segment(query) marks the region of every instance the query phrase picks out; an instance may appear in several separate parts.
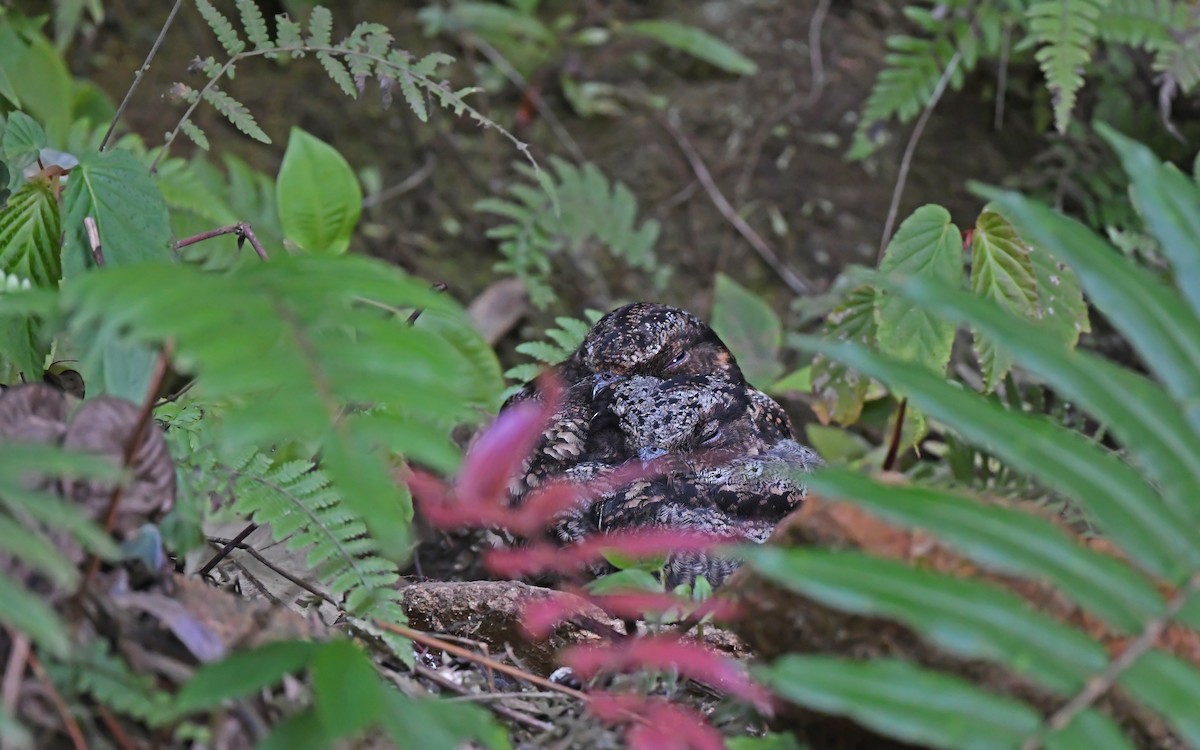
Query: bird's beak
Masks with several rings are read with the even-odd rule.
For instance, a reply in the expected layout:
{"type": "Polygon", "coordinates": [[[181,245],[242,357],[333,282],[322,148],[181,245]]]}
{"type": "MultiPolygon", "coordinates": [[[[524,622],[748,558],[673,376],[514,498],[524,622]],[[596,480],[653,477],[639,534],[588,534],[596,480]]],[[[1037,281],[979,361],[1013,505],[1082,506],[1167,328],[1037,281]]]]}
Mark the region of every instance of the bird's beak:
{"type": "Polygon", "coordinates": [[[638,452],[639,459],[644,466],[648,465],[653,460],[663,455],[667,454],[668,451],[660,448],[641,448],[638,452]]]}
{"type": "Polygon", "coordinates": [[[593,399],[603,390],[620,380],[621,376],[613,372],[605,371],[593,375],[593,384],[592,395],[593,399]]]}

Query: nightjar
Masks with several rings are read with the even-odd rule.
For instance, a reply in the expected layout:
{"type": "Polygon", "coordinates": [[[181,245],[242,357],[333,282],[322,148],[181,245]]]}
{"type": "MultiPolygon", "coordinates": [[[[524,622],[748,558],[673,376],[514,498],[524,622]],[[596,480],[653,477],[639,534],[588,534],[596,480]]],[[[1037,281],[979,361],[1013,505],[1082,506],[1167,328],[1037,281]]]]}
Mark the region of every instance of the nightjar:
{"type": "MultiPolygon", "coordinates": [[[[620,442],[609,421],[592,422],[598,410],[594,400],[597,390],[619,378],[633,376],[671,377],[722,374],[732,383],[745,382],[735,359],[716,333],[694,314],[661,304],[638,302],[610,311],[595,324],[574,353],[550,371],[567,389],[560,404],[527,466],[511,488],[512,501],[517,504],[528,490],[582,462],[620,463],[620,442]]],[[[540,397],[532,381],[506,401],[501,410],[516,402],[540,397]]]]}

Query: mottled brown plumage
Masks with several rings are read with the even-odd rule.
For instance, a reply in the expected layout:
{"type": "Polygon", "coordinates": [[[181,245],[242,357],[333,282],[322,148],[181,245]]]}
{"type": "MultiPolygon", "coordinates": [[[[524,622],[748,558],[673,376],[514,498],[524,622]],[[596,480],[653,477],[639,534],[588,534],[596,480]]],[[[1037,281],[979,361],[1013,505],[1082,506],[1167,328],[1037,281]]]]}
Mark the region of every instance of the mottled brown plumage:
{"type": "MultiPolygon", "coordinates": [[[[673,528],[735,538],[756,543],[764,541],[777,523],[803,501],[807,491],[802,475],[824,463],[814,452],[790,439],[783,439],[757,455],[744,455],[721,463],[706,463],[702,459],[694,460],[688,469],[630,483],[593,503],[587,529],[603,533],[642,528],[673,528]]],[[[670,587],[692,581],[701,574],[714,586],[719,585],[741,563],[736,558],[707,552],[686,552],[669,554],[664,570],[665,583],[670,587]]]]}
{"type": "MultiPolygon", "coordinates": [[[[628,457],[619,455],[619,436],[611,430],[612,424],[597,424],[594,430],[592,420],[600,410],[593,397],[597,386],[617,378],[640,375],[661,377],[692,376],[721,373],[732,382],[743,383],[742,375],[733,356],[710,327],[694,315],[670,306],[642,302],[623,306],[603,316],[588,333],[578,349],[565,361],[550,370],[567,388],[563,399],[525,470],[512,489],[513,502],[519,503],[526,492],[577,463],[593,461],[618,463],[628,457]]],[[[502,410],[513,403],[540,397],[532,381],[506,402],[502,410]]]]}

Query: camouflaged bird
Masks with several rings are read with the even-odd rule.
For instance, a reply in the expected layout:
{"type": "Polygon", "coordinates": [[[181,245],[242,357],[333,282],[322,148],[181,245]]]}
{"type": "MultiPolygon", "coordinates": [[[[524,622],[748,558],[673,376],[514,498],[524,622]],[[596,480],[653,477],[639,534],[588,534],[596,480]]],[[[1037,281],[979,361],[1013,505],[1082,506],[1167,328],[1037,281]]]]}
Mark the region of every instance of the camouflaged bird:
{"type": "MultiPolygon", "coordinates": [[[[807,490],[802,475],[824,464],[815,452],[791,439],[782,439],[754,455],[743,455],[719,463],[708,463],[700,456],[692,458],[690,469],[632,482],[592,504],[586,526],[595,532],[605,533],[642,528],[673,528],[758,543],[765,541],[777,523],[802,502],[807,490]]],[[[664,582],[669,589],[703,575],[713,587],[720,585],[740,564],[739,559],[718,553],[689,551],[669,554],[664,567],[664,582]]]]}
{"type": "MultiPolygon", "coordinates": [[[[609,421],[592,422],[599,410],[593,399],[606,384],[631,376],[677,377],[721,374],[731,383],[745,383],[734,356],[709,326],[687,311],[659,304],[638,302],[610,311],[595,324],[574,353],[550,371],[567,388],[563,399],[524,470],[509,490],[515,504],[531,489],[581,463],[615,464],[622,461],[620,437],[609,421]]],[[[533,381],[508,400],[502,409],[521,401],[540,397],[533,381]]]]}

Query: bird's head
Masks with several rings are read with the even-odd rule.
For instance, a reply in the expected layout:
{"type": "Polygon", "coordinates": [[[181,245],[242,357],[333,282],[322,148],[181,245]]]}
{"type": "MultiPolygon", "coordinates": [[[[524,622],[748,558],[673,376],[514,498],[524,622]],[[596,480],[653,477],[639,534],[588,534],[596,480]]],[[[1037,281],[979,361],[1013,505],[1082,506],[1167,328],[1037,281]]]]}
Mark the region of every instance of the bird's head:
{"type": "Polygon", "coordinates": [[[638,302],[618,308],[601,318],[588,334],[580,348],[582,363],[589,372],[612,378],[635,376],[669,378],[717,373],[734,383],[743,383],[743,376],[733,355],[713,330],[696,316],[674,307],[654,303],[638,302]]]}

